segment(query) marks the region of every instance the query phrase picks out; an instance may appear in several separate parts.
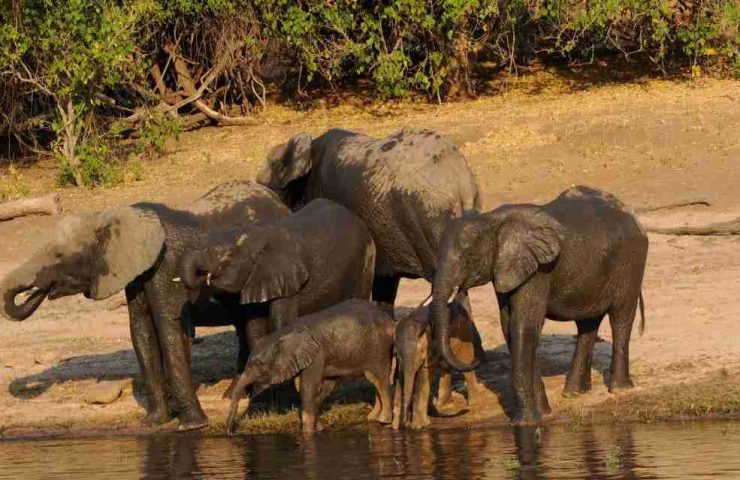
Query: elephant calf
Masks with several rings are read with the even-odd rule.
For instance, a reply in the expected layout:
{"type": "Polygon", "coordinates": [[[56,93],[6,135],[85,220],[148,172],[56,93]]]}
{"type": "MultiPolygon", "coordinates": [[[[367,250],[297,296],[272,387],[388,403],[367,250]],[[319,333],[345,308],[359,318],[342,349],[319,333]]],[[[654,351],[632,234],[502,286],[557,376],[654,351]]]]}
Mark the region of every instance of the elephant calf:
{"type": "MultiPolygon", "coordinates": [[[[399,372],[399,383],[395,391],[393,429],[401,427],[419,429],[429,425],[428,408],[430,393],[430,376],[435,368],[442,374],[439,390],[446,393],[452,389],[445,386],[451,383],[451,373],[448,365],[435,359],[436,355],[432,347],[432,341],[429,307],[415,310],[401,319],[398,323],[394,337],[395,349],[399,372]]],[[[475,357],[482,359],[484,355],[479,335],[468,313],[460,302],[455,301],[450,304],[451,317],[450,324],[450,335],[451,349],[457,357],[464,361],[472,362],[475,357]]],[[[465,372],[465,380],[468,393],[468,404],[474,403],[477,390],[479,386],[474,371],[465,372]]],[[[438,407],[451,401],[451,398],[438,398],[438,407]]]]}
{"type": "Polygon", "coordinates": [[[393,345],[394,321],[389,315],[367,301],[351,299],[317,313],[301,317],[291,325],[270,335],[258,343],[234,389],[227,424],[228,433],[233,434],[235,426],[239,402],[246,388],[252,386],[252,397],[270,386],[279,384],[299,376],[302,407],[302,431],[313,435],[319,428],[318,415],[322,402],[332,391],[338,379],[363,375],[376,387],[376,404],[368,416],[368,420],[387,424],[391,422],[392,410],[389,380],[393,345]]]}
{"type": "Polygon", "coordinates": [[[567,190],[547,205],[505,205],[485,214],[472,215],[451,221],[445,230],[439,252],[431,306],[437,340],[443,356],[454,368],[465,371],[471,367],[456,359],[449,346],[449,321],[446,302],[456,288],[464,290],[492,281],[498,300],[502,328],[512,359],[512,378],[516,397],[521,408],[514,424],[533,424],[550,411],[536,359],[536,352],[545,318],[560,321],[576,321],[578,332],[576,350],[566,381],[565,394],[586,392],[591,386],[591,355],[601,321],[608,313],[613,339],[610,391],[629,388],[633,385],[629,375],[628,360],[629,341],[638,304],[642,307],[641,289],[648,248],[648,238],[633,215],[612,195],[579,185],[567,190]]]}

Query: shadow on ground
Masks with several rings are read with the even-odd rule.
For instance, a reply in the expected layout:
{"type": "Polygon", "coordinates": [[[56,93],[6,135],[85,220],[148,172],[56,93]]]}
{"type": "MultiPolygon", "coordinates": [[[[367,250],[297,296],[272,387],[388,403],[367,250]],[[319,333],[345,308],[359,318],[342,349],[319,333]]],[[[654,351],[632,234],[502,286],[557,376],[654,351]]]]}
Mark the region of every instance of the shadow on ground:
{"type": "MultiPolygon", "coordinates": [[[[55,385],[73,381],[98,380],[118,380],[138,377],[138,366],[133,349],[125,349],[103,354],[82,355],[66,359],[39,373],[14,379],[9,386],[9,392],[16,398],[31,399],[41,395],[55,385]]],[[[192,363],[196,385],[212,385],[232,378],[235,373],[236,344],[233,332],[227,331],[200,337],[203,341],[194,345],[192,363]]],[[[510,381],[511,361],[507,346],[503,344],[486,351],[487,360],[477,371],[478,379],[489,391],[495,395],[507,416],[514,417],[516,407],[510,381]]],[[[571,335],[543,335],[538,352],[538,360],[543,377],[561,376],[567,373],[575,347],[575,337],[571,335]]],[[[326,407],[335,404],[362,402],[373,403],[375,391],[363,380],[350,380],[345,382],[327,399],[326,407]]],[[[611,356],[611,343],[601,340],[594,346],[593,368],[607,379],[611,356]]],[[[283,397],[277,410],[294,409],[300,402],[292,387],[280,389],[291,391],[277,396],[283,397]]],[[[455,373],[453,377],[453,388],[460,393],[465,391],[463,375],[455,373]]],[[[257,400],[249,410],[257,411],[276,406],[273,400],[264,402],[257,400]]],[[[143,394],[140,382],[134,381],[137,400],[142,400],[143,394]]]]}
{"type": "MultiPolygon", "coordinates": [[[[486,350],[486,362],[477,369],[477,376],[480,383],[496,396],[506,415],[511,418],[515,415],[517,407],[515,403],[511,381],[511,358],[506,344],[501,344],[492,349],[486,350]]],[[[576,337],[572,335],[551,334],[542,335],[540,345],[537,352],[537,356],[542,376],[547,377],[562,376],[568,372],[575,349],[576,337]]],[[[601,374],[604,386],[608,380],[612,343],[599,338],[594,348],[592,363],[593,370],[601,374]]],[[[458,391],[464,388],[464,380],[461,374],[455,373],[453,377],[453,388],[458,391]]],[[[600,388],[598,384],[594,383],[593,388],[600,388]]]]}
{"type": "MultiPolygon", "coordinates": [[[[44,393],[54,385],[72,381],[99,380],[118,380],[138,377],[138,364],[134,350],[130,348],[102,354],[82,355],[68,358],[39,373],[17,378],[10,382],[9,391],[16,398],[29,399],[34,398],[44,393]]],[[[236,359],[236,340],[233,332],[228,331],[198,337],[203,340],[193,346],[192,355],[193,374],[196,385],[216,383],[224,379],[231,379],[235,373],[236,359]]],[[[135,380],[134,385],[140,390],[139,382],[135,380]]]]}

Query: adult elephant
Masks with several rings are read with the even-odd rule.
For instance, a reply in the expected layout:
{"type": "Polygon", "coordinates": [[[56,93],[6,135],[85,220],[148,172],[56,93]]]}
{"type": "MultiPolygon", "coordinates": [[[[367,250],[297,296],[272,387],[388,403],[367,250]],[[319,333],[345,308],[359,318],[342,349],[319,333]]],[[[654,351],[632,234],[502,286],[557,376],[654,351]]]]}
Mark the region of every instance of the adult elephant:
{"type": "Polygon", "coordinates": [[[437,250],[445,224],[450,219],[481,208],[477,183],[463,155],[450,140],[430,130],[405,129],[386,138],[376,139],[347,130],[331,129],[316,138],[304,133],[295,136],[286,143],[274,147],[268,155],[266,165],[258,175],[257,181],[276,191],[291,208],[298,209],[309,201],[321,197],[331,199],[356,213],[368,226],[377,247],[373,296],[379,307],[392,314],[400,278],[422,278],[432,282],[436,269],[437,250]]]}
{"type": "Polygon", "coordinates": [[[7,319],[19,321],[30,317],[46,298],[53,299],[80,293],[99,301],[125,289],[130,320],[131,338],[143,376],[148,398],[146,425],[166,424],[172,417],[168,407],[167,384],[179,411],[179,429],[186,430],[206,426],[207,419],[195,394],[190,366],[190,343],[187,332],[193,324],[233,324],[245,329],[243,319],[234,318],[214,319],[209,316],[214,311],[206,305],[188,306],[186,291],[176,280],[182,256],[187,252],[203,246],[211,229],[228,225],[243,227],[285,216],[291,213],[272,191],[256,183],[234,181],[220,185],[195,202],[189,210],[175,210],[161,204],[142,203],[89,214],[67,216],[60,222],[50,242],[26,262],[7,275],[0,283],[0,311],[7,319]],[[30,293],[22,303],[15,302],[19,294],[30,293]]]}
{"type": "Polygon", "coordinates": [[[543,205],[504,205],[490,212],[454,220],[446,229],[440,248],[437,273],[434,281],[431,308],[439,350],[450,365],[459,370],[470,370],[469,366],[457,359],[450,347],[450,322],[446,302],[456,289],[466,289],[492,282],[500,309],[501,326],[512,358],[512,381],[520,410],[513,423],[523,425],[537,423],[550,409],[536,359],[536,351],[545,319],[576,322],[578,333],[576,349],[564,390],[565,395],[582,393],[591,389],[591,356],[601,321],[608,313],[612,334],[612,359],[609,390],[613,392],[633,387],[629,371],[629,340],[638,305],[643,310],[641,289],[648,249],[648,238],[633,214],[611,194],[578,185],[566,190],[550,203],[543,205]]]}

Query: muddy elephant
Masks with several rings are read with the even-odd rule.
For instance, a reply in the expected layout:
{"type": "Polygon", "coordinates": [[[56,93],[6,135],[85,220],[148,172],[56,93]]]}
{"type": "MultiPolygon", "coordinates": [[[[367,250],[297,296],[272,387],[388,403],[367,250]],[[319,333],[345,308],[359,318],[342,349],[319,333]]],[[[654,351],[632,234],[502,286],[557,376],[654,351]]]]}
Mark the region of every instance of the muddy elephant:
{"type": "Polygon", "coordinates": [[[628,366],[629,341],[638,303],[643,311],[641,290],[649,240],[634,216],[613,196],[581,185],[567,190],[547,205],[504,205],[490,212],[453,220],[445,231],[441,244],[431,306],[438,346],[444,358],[455,368],[463,371],[472,368],[456,358],[449,345],[449,314],[446,303],[456,288],[466,289],[492,281],[497,296],[503,332],[512,358],[512,380],[520,411],[512,423],[522,425],[537,423],[550,410],[536,360],[536,350],[545,318],[560,321],[575,320],[578,331],[576,349],[565,387],[565,394],[588,391],[591,386],[591,357],[599,326],[605,315],[609,315],[613,341],[610,392],[632,387],[628,366]]]}
{"type": "MultiPolygon", "coordinates": [[[[395,430],[401,427],[415,429],[420,429],[429,425],[428,412],[432,379],[435,374],[440,374],[439,389],[442,394],[451,394],[451,370],[437,354],[433,348],[430,307],[422,307],[414,310],[399,321],[394,334],[394,349],[398,364],[398,384],[395,392],[393,425],[395,430]]],[[[464,361],[483,360],[485,356],[480,339],[470,317],[460,302],[454,301],[450,303],[450,333],[451,349],[459,359],[464,361]]],[[[467,401],[469,405],[476,403],[476,396],[480,387],[473,371],[464,373],[467,390],[467,401]]],[[[451,398],[438,398],[438,404],[443,405],[452,403],[451,398]]]]}
{"type": "Polygon", "coordinates": [[[262,340],[256,347],[234,390],[226,428],[230,435],[234,432],[239,402],[246,388],[252,386],[255,395],[269,386],[279,384],[296,377],[300,380],[300,391],[302,407],[302,431],[311,435],[320,429],[319,411],[324,399],[330,394],[339,379],[364,376],[375,386],[376,392],[375,408],[368,414],[368,420],[389,424],[392,418],[392,406],[390,390],[390,374],[392,359],[394,325],[393,318],[366,300],[351,299],[324,310],[300,318],[291,325],[262,340]]]}
{"type": "Polygon", "coordinates": [[[324,199],[317,199],[288,216],[251,228],[241,229],[236,239],[232,238],[233,230],[225,230],[225,239],[220,231],[211,232],[211,239],[207,247],[187,254],[182,262],[181,275],[184,284],[195,299],[204,286],[213,290],[215,297],[224,300],[235,297],[244,305],[267,304],[270,330],[277,330],[294,322],[298,316],[315,312],[351,298],[369,299],[371,294],[375,254],[375,246],[367,228],[357,216],[337,203],[324,199]]]}
{"type": "Polygon", "coordinates": [[[434,278],[438,246],[446,220],[480,209],[480,197],[477,183],[464,156],[450,140],[430,130],[406,129],[384,138],[376,139],[347,130],[332,129],[313,139],[309,134],[297,134],[286,143],[276,146],[268,155],[265,165],[256,180],[276,191],[291,208],[296,209],[313,199],[323,197],[341,204],[357,214],[368,225],[377,247],[373,300],[392,315],[400,278],[423,278],[431,282],[434,278]]]}
{"type": "Polygon", "coordinates": [[[207,419],[195,394],[190,366],[190,343],[188,334],[194,324],[242,324],[238,318],[213,319],[213,309],[206,305],[189,308],[185,289],[177,282],[182,254],[201,247],[209,231],[217,226],[244,226],[285,216],[291,213],[272,191],[256,183],[233,181],[216,187],[197,201],[187,210],[176,210],[161,204],[142,203],[89,214],[67,216],[61,221],[49,243],[0,282],[0,312],[9,320],[23,320],[32,315],[44,300],[82,293],[88,298],[102,300],[125,289],[130,321],[131,337],[145,385],[148,401],[144,424],[159,425],[172,419],[168,404],[167,386],[177,405],[180,430],[194,429],[206,425],[207,419]],[[30,296],[20,304],[16,303],[18,295],[30,292],[30,296]]]}

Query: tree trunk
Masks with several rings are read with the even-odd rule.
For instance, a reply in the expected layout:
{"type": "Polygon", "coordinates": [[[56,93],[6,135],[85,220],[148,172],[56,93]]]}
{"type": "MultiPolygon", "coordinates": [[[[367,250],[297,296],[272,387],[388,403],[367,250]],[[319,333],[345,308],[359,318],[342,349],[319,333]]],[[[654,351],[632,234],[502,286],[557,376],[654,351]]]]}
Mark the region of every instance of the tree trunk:
{"type": "Polygon", "coordinates": [[[34,214],[51,215],[56,215],[60,213],[60,197],[58,193],[52,193],[44,196],[22,199],[0,203],[0,221],[7,220],[22,216],[34,214]]]}

